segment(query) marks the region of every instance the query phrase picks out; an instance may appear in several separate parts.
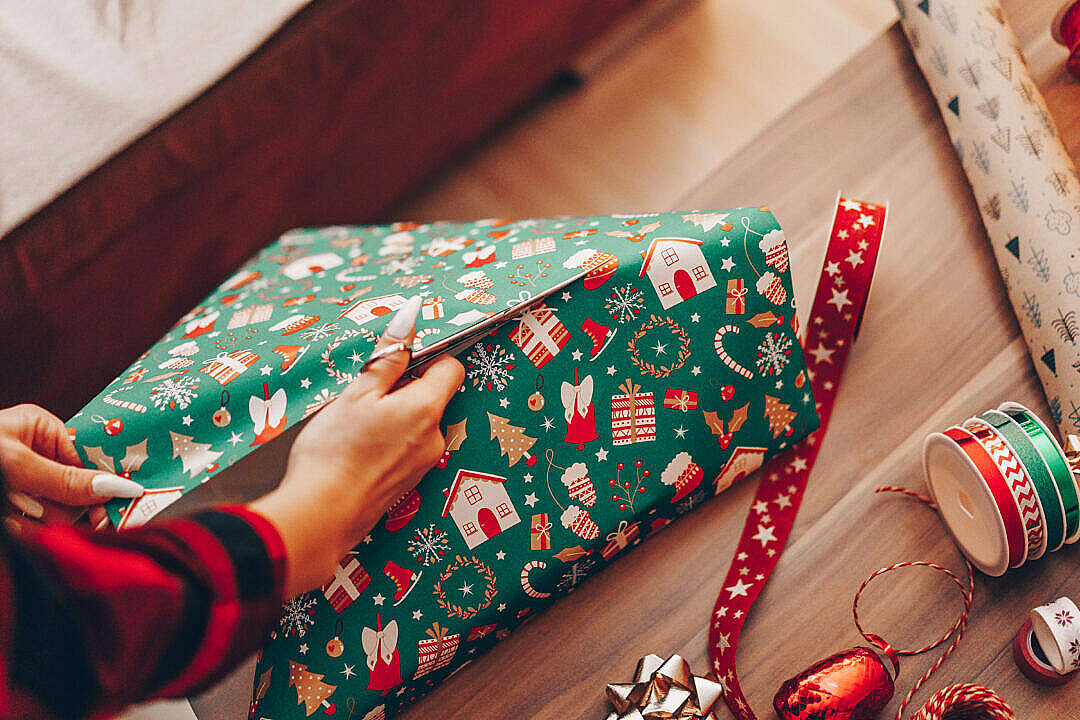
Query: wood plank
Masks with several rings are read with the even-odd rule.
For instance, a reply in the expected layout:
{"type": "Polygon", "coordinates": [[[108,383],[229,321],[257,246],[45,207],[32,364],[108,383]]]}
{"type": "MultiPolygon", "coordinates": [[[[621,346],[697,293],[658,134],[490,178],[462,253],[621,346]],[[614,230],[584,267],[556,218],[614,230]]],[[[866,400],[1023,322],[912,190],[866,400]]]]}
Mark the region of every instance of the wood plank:
{"type": "MultiPolygon", "coordinates": [[[[860,581],[877,567],[905,559],[937,560],[959,568],[958,555],[936,515],[908,500],[873,495],[874,486],[889,483],[921,488],[920,445],[927,433],[1010,398],[1047,410],[1001,284],[974,203],[931,99],[898,28],[893,28],[687,195],[669,204],[680,207],[723,207],[767,201],[781,219],[790,243],[798,298],[805,309],[818,271],[830,206],[838,188],[853,197],[891,201],[889,227],[867,315],[802,512],[786,554],[745,631],[740,657],[743,685],[754,706],[764,712],[780,681],[818,659],[859,642],[850,615],[850,600],[860,581]]],[[[706,620],[754,489],[746,481],[620,559],[401,715],[405,718],[603,718],[603,684],[627,679],[640,654],[682,652],[700,670],[705,669],[706,620]]],[[[1080,587],[1080,556],[1074,546],[996,581],[979,576],[969,636],[915,702],[918,707],[932,690],[956,681],[980,681],[1000,691],[1023,719],[1078,718],[1075,685],[1052,690],[1031,684],[1017,672],[1009,653],[1012,636],[1032,605],[1080,587]]],[[[883,582],[865,597],[866,624],[900,647],[921,644],[949,625],[959,603],[941,578],[916,569],[883,582]]],[[[1049,42],[1045,29],[1057,3],[1013,1],[1006,6],[1062,131],[1073,151],[1080,145],[1080,88],[1059,69],[1063,53],[1049,42]]],[[[904,660],[899,695],[936,657],[932,654],[904,660]]]]}

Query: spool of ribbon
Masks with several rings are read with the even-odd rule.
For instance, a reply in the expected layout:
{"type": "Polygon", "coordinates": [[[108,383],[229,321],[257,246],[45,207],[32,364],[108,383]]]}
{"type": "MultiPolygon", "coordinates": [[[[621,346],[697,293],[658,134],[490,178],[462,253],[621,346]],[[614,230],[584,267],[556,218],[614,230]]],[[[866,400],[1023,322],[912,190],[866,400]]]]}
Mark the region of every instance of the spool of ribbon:
{"type": "Polygon", "coordinates": [[[1054,19],[1051,26],[1051,34],[1055,41],[1069,49],[1069,53],[1066,63],[1066,67],[1073,76],[1080,79],[1080,1],[1065,3],[1054,19]]]}
{"type": "Polygon", "coordinates": [[[1013,658],[1018,668],[1025,677],[1038,684],[1050,686],[1058,686],[1067,682],[1076,674],[1061,675],[1050,665],[1043,650],[1034,633],[1030,618],[1024,622],[1013,640],[1013,658]]]}
{"type": "Polygon", "coordinates": [[[1029,620],[1035,637],[1044,653],[1049,665],[1060,675],[1065,676],[1080,670],[1080,610],[1069,597],[1061,597],[1050,603],[1034,608],[1030,613],[1029,620]]]}
{"type": "Polygon", "coordinates": [[[924,443],[923,462],[925,475],[940,514],[961,550],[980,571],[997,577],[1009,570],[1080,539],[1080,493],[1074,468],[1080,464],[1080,440],[1070,438],[1071,455],[1066,453],[1045,424],[1029,409],[1017,403],[1009,402],[942,432],[930,435],[924,443]]]}
{"type": "Polygon", "coordinates": [[[688,663],[679,654],[673,654],[666,660],[654,654],[639,659],[632,683],[607,684],[606,695],[616,711],[610,713],[606,720],[717,720],[712,709],[721,696],[723,685],[707,677],[692,674],[688,663]]]}

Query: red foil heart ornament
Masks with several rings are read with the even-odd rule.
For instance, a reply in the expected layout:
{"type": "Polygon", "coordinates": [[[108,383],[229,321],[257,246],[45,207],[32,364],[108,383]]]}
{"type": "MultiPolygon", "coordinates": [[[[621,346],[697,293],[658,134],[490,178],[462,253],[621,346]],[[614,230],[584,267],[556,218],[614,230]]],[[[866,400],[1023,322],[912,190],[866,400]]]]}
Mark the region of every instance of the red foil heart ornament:
{"type": "Polygon", "coordinates": [[[820,661],[782,684],[772,701],[778,716],[783,720],[869,720],[877,716],[892,698],[895,689],[894,680],[898,667],[895,656],[891,657],[894,669],[892,673],[877,652],[867,647],[859,646],[833,655],[820,661]]]}

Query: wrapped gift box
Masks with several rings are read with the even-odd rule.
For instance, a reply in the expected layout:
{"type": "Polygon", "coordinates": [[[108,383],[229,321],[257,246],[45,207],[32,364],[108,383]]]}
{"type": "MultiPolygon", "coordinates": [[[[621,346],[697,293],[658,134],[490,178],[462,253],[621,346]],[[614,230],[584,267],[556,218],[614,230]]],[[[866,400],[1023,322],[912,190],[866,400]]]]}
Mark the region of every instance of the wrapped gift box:
{"type": "Polygon", "coordinates": [[[798,379],[806,367],[795,329],[790,274],[770,267],[755,237],[783,238],[777,222],[765,207],[711,212],[292,230],[263,251],[127,369],[69,424],[86,465],[125,472],[151,490],[142,499],[109,503],[110,516],[125,527],[213,501],[249,499],[268,490],[280,475],[298,425],[332,401],[355,376],[393,311],[415,292],[425,298],[412,362],[453,351],[467,368],[464,388],[447,407],[444,422],[448,446],[440,462],[341,563],[322,588],[289,600],[259,662],[253,713],[258,717],[297,718],[347,703],[355,717],[388,714],[430,688],[606,563],[818,427],[813,397],[798,379]],[[759,355],[779,343],[787,349],[762,366],[759,355]],[[305,698],[298,685],[319,690],[305,698]]]}

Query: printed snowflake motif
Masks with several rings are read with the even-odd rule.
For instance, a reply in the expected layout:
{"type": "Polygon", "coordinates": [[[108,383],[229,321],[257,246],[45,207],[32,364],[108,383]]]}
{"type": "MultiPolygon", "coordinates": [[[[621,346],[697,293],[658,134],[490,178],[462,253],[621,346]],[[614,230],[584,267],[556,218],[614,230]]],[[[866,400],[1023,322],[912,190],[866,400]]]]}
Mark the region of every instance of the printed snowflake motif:
{"type": "Polygon", "coordinates": [[[408,275],[419,265],[424,261],[422,257],[411,257],[396,258],[391,260],[382,267],[381,274],[388,275],[400,273],[408,275]]]}
{"type": "Polygon", "coordinates": [[[773,332],[768,332],[757,349],[757,367],[759,372],[764,375],[779,375],[790,361],[790,354],[792,346],[792,338],[773,332]]]}
{"type": "Polygon", "coordinates": [[[614,288],[609,297],[606,301],[604,307],[616,322],[623,324],[631,321],[638,317],[645,308],[644,293],[628,283],[622,286],[614,288]]]}
{"type": "Polygon", "coordinates": [[[595,560],[587,557],[572,564],[567,571],[563,573],[556,588],[560,592],[569,592],[582,582],[597,564],[595,560]]]}
{"type": "Polygon", "coordinates": [[[511,363],[512,355],[499,345],[488,343],[477,343],[466,358],[466,375],[471,381],[472,386],[479,390],[496,391],[502,392],[513,379],[512,370],[516,367],[511,363]]]}
{"type": "Polygon", "coordinates": [[[300,595],[285,602],[282,607],[282,615],[279,621],[280,630],[287,637],[295,636],[301,639],[305,635],[308,629],[314,625],[314,619],[316,599],[313,593],[308,593],[300,595]]]}
{"type": "Polygon", "coordinates": [[[1054,618],[1058,625],[1062,627],[1069,627],[1073,622],[1074,618],[1068,610],[1063,609],[1054,614],[1054,618]]]}
{"type": "Polygon", "coordinates": [[[302,338],[307,341],[311,342],[315,342],[327,339],[337,331],[340,327],[339,323],[329,322],[319,326],[312,327],[302,333],[302,338]]]}
{"type": "Polygon", "coordinates": [[[154,406],[160,410],[186,409],[197,394],[194,390],[198,388],[197,378],[189,375],[183,375],[175,379],[166,379],[151,390],[150,395],[154,406]]]}
{"type": "Polygon", "coordinates": [[[425,567],[441,562],[450,548],[449,537],[446,531],[431,523],[427,527],[417,530],[408,541],[407,545],[408,549],[415,559],[425,567]]]}

